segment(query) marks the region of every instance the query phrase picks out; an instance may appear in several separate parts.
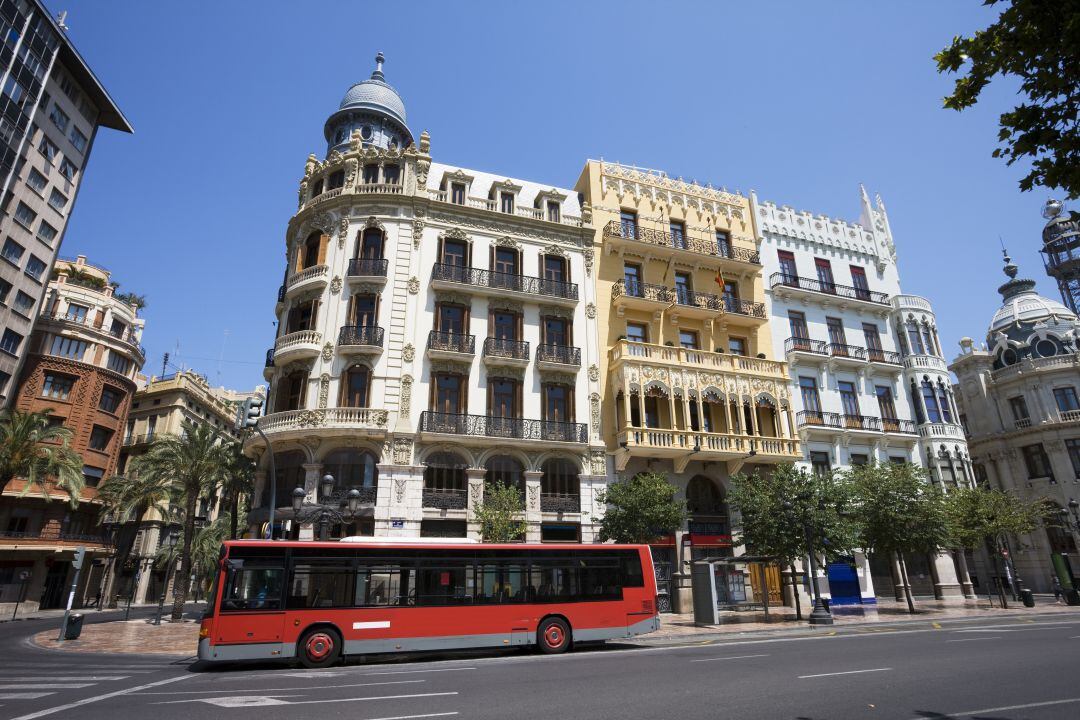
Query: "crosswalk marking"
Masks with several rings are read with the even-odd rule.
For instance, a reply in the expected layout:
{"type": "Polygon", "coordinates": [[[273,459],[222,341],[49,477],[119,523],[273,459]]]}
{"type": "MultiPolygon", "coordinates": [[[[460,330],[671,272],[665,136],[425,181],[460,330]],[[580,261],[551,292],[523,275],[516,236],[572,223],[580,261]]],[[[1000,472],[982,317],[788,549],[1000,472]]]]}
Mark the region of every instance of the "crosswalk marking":
{"type": "Polygon", "coordinates": [[[0,700],[30,699],[29,700],[42,698],[54,694],[53,692],[25,692],[21,693],[0,693],[0,700]]]}
{"type": "Polygon", "coordinates": [[[39,683],[21,684],[11,684],[4,682],[0,687],[0,692],[8,690],[42,690],[65,689],[72,689],[88,687],[95,683],[51,683],[43,684],[39,683]]]}
{"type": "Polygon", "coordinates": [[[6,683],[11,682],[61,682],[84,681],[111,681],[127,679],[129,675],[87,676],[14,676],[4,675],[0,682],[6,683]]]}

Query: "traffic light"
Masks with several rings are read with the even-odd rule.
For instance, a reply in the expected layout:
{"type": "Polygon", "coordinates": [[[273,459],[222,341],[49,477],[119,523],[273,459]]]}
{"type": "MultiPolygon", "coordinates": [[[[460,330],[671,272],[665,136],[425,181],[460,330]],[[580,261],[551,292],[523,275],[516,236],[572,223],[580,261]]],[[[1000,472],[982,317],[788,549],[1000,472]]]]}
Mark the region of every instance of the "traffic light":
{"type": "Polygon", "coordinates": [[[86,551],[85,547],[80,546],[76,549],[72,565],[74,569],[78,570],[82,568],[85,557],[86,551]]]}
{"type": "Polygon", "coordinates": [[[236,425],[236,429],[239,430],[254,428],[258,420],[261,415],[264,401],[262,395],[255,395],[244,400],[238,410],[236,425]]]}

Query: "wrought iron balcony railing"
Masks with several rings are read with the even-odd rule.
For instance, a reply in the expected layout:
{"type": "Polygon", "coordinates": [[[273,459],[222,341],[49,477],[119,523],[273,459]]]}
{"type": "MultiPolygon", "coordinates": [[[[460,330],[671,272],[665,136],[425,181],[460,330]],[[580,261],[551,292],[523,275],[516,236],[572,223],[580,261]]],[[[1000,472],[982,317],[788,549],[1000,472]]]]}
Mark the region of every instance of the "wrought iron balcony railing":
{"type": "Polygon", "coordinates": [[[443,509],[466,509],[468,502],[468,491],[463,489],[448,489],[428,488],[424,487],[422,491],[422,507],[426,508],[443,509]]]}
{"type": "Polygon", "coordinates": [[[674,301],[680,305],[695,307],[719,312],[724,310],[724,304],[722,298],[716,295],[696,291],[681,287],[676,287],[673,291],[674,301]]]}
{"type": "Polygon", "coordinates": [[[347,275],[351,277],[386,277],[388,268],[388,259],[382,258],[351,258],[348,263],[347,275]]]}
{"type": "Polygon", "coordinates": [[[631,297],[667,303],[674,301],[674,291],[665,286],[624,279],[613,284],[612,291],[612,298],[625,297],[631,297]]]}
{"type": "Polygon", "coordinates": [[[892,433],[915,434],[917,432],[915,424],[912,420],[906,420],[895,418],[881,418],[882,429],[886,432],[892,433]]]}
{"type": "Polygon", "coordinates": [[[470,355],[475,353],[475,336],[460,333],[448,332],[443,332],[432,330],[429,334],[427,345],[428,349],[441,351],[462,353],[470,355]]]}
{"type": "Polygon", "coordinates": [[[760,254],[755,250],[733,247],[728,243],[718,242],[716,238],[701,238],[689,236],[685,233],[672,233],[653,229],[643,228],[634,223],[613,220],[605,226],[604,235],[610,237],[635,240],[641,242],[680,250],[684,250],[754,264],[760,264],[760,254]]]}
{"type": "Polygon", "coordinates": [[[841,416],[836,413],[808,410],[797,412],[796,419],[798,426],[819,426],[837,428],[842,428],[841,416]]]}
{"type": "Polygon", "coordinates": [[[899,353],[892,351],[888,351],[876,348],[867,348],[867,356],[869,361],[888,364],[901,365],[902,359],[899,353]]]}
{"type": "Polygon", "coordinates": [[[540,499],[540,508],[542,512],[562,512],[577,513],[581,511],[580,495],[568,493],[547,493],[541,492],[540,499]]]}
{"type": "Polygon", "coordinates": [[[419,432],[441,433],[458,435],[512,439],[583,443],[587,442],[587,429],[585,424],[561,421],[543,420],[425,411],[421,415],[419,432]]]}
{"type": "Polygon", "coordinates": [[[433,280],[443,281],[530,294],[561,298],[572,300],[578,300],[578,285],[573,283],[462,266],[448,264],[436,263],[433,268],[432,275],[433,280]]]}
{"type": "Polygon", "coordinates": [[[838,343],[830,343],[828,346],[828,354],[833,357],[848,358],[858,360],[866,360],[866,349],[862,347],[838,343]]]}
{"type": "Polygon", "coordinates": [[[530,356],[529,353],[529,342],[498,338],[489,337],[484,340],[483,351],[484,356],[520,360],[528,360],[530,356]]]}
{"type": "Polygon", "coordinates": [[[855,429],[880,432],[882,429],[881,421],[878,417],[849,414],[843,414],[842,419],[843,427],[850,429],[855,429]]]}
{"type": "Polygon", "coordinates": [[[581,363],[581,351],[578,347],[542,344],[537,347],[536,360],[540,362],[556,363],[580,367],[581,363]]]}
{"type": "Polygon", "coordinates": [[[725,312],[749,316],[762,319],[766,318],[765,305],[761,302],[756,302],[745,300],[730,296],[723,296],[725,312]]]}
{"type": "Polygon", "coordinates": [[[339,332],[338,345],[356,346],[361,345],[383,347],[384,329],[377,326],[343,326],[339,332]]]}
{"type": "Polygon", "coordinates": [[[825,342],[802,337],[790,337],[785,342],[785,352],[803,352],[824,355],[828,355],[827,345],[825,342]]]}
{"type": "Polygon", "coordinates": [[[817,279],[802,277],[781,272],[775,272],[770,277],[770,287],[788,287],[880,304],[889,304],[889,296],[885,293],[828,282],[823,282],[817,279]]]}

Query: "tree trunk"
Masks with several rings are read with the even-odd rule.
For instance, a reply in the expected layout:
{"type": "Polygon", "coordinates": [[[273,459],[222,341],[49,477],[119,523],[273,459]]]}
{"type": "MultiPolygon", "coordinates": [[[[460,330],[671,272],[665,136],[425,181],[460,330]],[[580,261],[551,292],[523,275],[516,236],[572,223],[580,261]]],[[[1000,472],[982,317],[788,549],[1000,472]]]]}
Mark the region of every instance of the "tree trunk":
{"type": "Polygon", "coordinates": [[[174,598],[171,619],[174,623],[182,620],[184,605],[186,601],[189,581],[188,579],[191,573],[191,549],[194,533],[196,507],[198,499],[197,487],[194,492],[190,492],[187,499],[179,576],[174,579],[173,586],[174,598]]]}
{"type": "Polygon", "coordinates": [[[914,604],[908,575],[904,558],[901,552],[897,552],[896,555],[901,572],[901,576],[905,587],[905,596],[910,614],[915,614],[916,610],[914,604]]]}
{"type": "Polygon", "coordinates": [[[796,612],[796,619],[801,621],[802,619],[800,592],[800,585],[797,581],[796,570],[794,562],[789,563],[794,600],[796,612]]]}
{"type": "Polygon", "coordinates": [[[1007,609],[1008,607],[1002,580],[1004,575],[1003,570],[999,568],[1000,555],[998,544],[995,539],[992,545],[989,538],[986,543],[988,554],[992,561],[993,571],[998,574],[998,587],[999,599],[1002,609],[1007,609]]]}
{"type": "Polygon", "coordinates": [[[240,495],[239,491],[233,491],[231,494],[230,504],[231,510],[230,539],[237,539],[238,523],[238,516],[240,495]]]}
{"type": "Polygon", "coordinates": [[[131,527],[132,532],[128,532],[129,528],[123,527],[117,534],[118,538],[123,536],[123,542],[118,544],[118,552],[114,559],[112,578],[107,606],[111,609],[118,606],[119,581],[122,571],[130,556],[137,536],[138,528],[138,522],[131,527]]]}

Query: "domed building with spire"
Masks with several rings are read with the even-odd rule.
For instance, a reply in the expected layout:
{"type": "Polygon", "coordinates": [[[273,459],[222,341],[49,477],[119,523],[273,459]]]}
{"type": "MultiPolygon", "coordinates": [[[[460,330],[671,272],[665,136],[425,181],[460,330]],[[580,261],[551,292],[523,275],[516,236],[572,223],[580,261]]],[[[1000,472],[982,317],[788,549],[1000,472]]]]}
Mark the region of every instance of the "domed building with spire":
{"type": "MultiPolygon", "coordinates": [[[[1049,499],[1060,510],[1080,494],[1080,356],[1076,339],[1080,321],[1075,311],[1062,302],[1038,294],[1035,280],[1019,277],[1019,267],[1005,254],[1005,281],[998,289],[1002,302],[991,319],[982,345],[967,337],[960,341],[962,352],[948,368],[957,376],[956,397],[967,439],[977,483],[1012,493],[1025,500],[1049,499]]],[[[1018,538],[1009,550],[1010,568],[1002,579],[1006,583],[1019,583],[1038,592],[1051,590],[1051,577],[1056,573],[1064,583],[1080,575],[1076,538],[1064,527],[1044,527],[1018,538]]],[[[1043,233],[1048,275],[1058,281],[1064,300],[1072,304],[1066,265],[1075,219],[1053,200],[1043,214],[1050,219],[1043,233]]],[[[980,580],[996,583],[1001,572],[986,568],[985,558],[978,558],[980,580]]]]}

